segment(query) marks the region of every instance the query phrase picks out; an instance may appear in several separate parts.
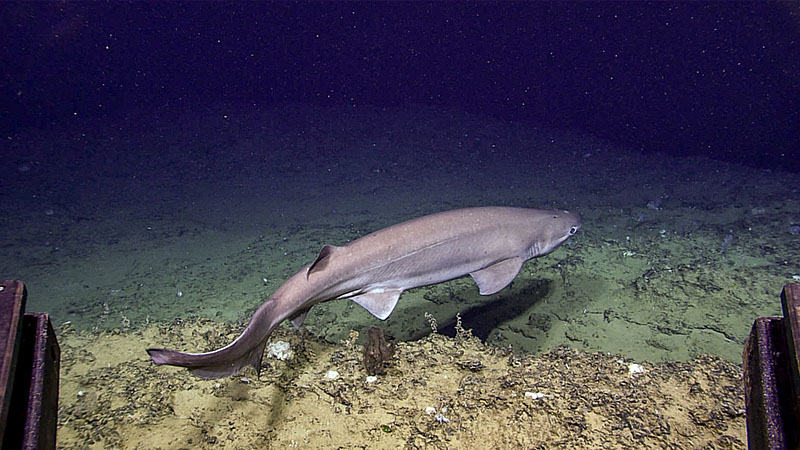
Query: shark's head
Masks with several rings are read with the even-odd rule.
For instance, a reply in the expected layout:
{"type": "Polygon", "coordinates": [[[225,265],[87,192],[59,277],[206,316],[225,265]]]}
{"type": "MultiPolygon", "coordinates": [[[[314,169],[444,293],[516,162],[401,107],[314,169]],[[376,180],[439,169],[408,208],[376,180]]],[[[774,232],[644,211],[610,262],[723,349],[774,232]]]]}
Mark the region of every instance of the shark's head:
{"type": "Polygon", "coordinates": [[[533,235],[534,238],[529,253],[530,257],[542,256],[550,253],[580,229],[581,225],[581,219],[579,214],[566,211],[552,210],[554,211],[546,211],[548,214],[538,214],[533,235]]]}

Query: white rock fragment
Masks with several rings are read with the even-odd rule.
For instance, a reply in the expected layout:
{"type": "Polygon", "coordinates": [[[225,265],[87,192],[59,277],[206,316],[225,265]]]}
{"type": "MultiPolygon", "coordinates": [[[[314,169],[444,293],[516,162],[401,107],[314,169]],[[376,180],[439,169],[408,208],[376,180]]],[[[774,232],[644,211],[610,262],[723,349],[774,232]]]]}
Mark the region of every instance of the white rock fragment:
{"type": "Polygon", "coordinates": [[[553,396],[552,395],[548,395],[540,392],[532,392],[526,391],[524,394],[526,398],[530,398],[536,400],[536,399],[547,398],[552,398],[553,396]]]}
{"type": "Polygon", "coordinates": [[[283,341],[270,342],[267,348],[267,358],[274,358],[280,360],[286,360],[292,357],[293,353],[290,348],[290,343],[283,341]]]}
{"type": "Polygon", "coordinates": [[[644,373],[645,371],[644,367],[638,364],[632,363],[628,365],[629,375],[631,377],[635,374],[640,373],[644,373]]]}
{"type": "Polygon", "coordinates": [[[434,408],[435,407],[429,406],[425,408],[425,413],[429,415],[432,414],[436,413],[436,409],[434,408]]]}
{"type": "Polygon", "coordinates": [[[244,383],[245,384],[249,384],[253,381],[252,380],[246,377],[242,377],[241,379],[240,377],[240,382],[244,383]]]}
{"type": "Polygon", "coordinates": [[[376,382],[377,380],[377,376],[367,376],[365,380],[366,382],[370,384],[376,382]]]}
{"type": "Polygon", "coordinates": [[[327,372],[325,376],[327,379],[334,380],[338,378],[339,377],[339,373],[338,372],[334,370],[331,370],[327,372]]]}
{"type": "Polygon", "coordinates": [[[437,413],[434,417],[437,422],[442,423],[449,423],[450,421],[450,419],[449,419],[442,414],[441,413],[437,413]]]}

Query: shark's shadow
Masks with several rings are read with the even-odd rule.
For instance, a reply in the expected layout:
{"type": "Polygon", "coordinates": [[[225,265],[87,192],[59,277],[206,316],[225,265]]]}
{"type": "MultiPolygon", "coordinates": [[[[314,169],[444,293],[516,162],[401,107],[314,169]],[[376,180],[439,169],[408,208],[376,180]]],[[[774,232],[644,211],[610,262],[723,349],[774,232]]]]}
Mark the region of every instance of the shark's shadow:
{"type": "MultiPolygon", "coordinates": [[[[545,279],[527,281],[523,288],[498,295],[496,300],[485,304],[473,307],[461,312],[462,328],[471,329],[473,335],[485,342],[489,338],[489,334],[500,324],[517,317],[539,301],[547,297],[552,289],[552,281],[545,279]]],[[[456,318],[453,317],[439,323],[439,333],[453,337],[456,335],[456,318]]]]}

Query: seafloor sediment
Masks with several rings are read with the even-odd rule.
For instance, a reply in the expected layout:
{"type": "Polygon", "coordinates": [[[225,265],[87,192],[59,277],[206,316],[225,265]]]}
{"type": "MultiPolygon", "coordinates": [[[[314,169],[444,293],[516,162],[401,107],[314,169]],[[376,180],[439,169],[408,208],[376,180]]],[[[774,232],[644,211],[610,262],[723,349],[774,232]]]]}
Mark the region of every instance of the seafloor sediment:
{"type": "Polygon", "coordinates": [[[362,347],[353,339],[334,345],[290,328],[280,328],[271,340],[289,342],[292,354],[287,360],[266,359],[260,379],[250,367],[236,377],[213,380],[197,379],[183,369],[153,366],[142,349],[153,344],[192,349],[221,346],[236,336],[238,327],[203,320],[148,327],[134,332],[87,333],[65,328],[60,331],[63,354],[59,448],[372,448],[745,448],[746,437],[741,366],[709,355],[688,362],[640,363],[615,355],[558,348],[536,355],[522,355],[484,344],[460,328],[454,339],[437,333],[415,342],[401,342],[385,373],[369,383],[362,361],[362,347]]]}
{"type": "Polygon", "coordinates": [[[62,448],[240,446],[321,444],[321,436],[347,447],[439,446],[456,448],[480,442],[481,431],[510,446],[565,446],[742,447],[744,440],[739,369],[742,347],[755,316],[779,315],[781,286],[800,278],[800,209],[798,176],[778,169],[762,170],[731,162],[627,149],[576,133],[421,107],[339,110],[288,104],[262,111],[227,104],[121,121],[74,121],[44,129],[22,129],[8,137],[9,166],[0,203],[0,273],[27,283],[29,311],[47,311],[58,328],[64,362],[60,438],[62,448]],[[245,384],[240,377],[205,383],[174,369],[152,367],[143,351],[148,345],[206,352],[229,343],[257,307],[327,244],[340,245],[383,227],[436,211],[482,205],[570,209],[583,215],[583,228],[552,254],[527,262],[511,286],[492,296],[481,296],[470,278],[405,292],[390,318],[383,323],[350,301],[331,301],[312,308],[300,334],[282,332],[276,337],[294,345],[297,359],[271,362],[260,379],[245,384]],[[395,363],[373,384],[364,383],[357,350],[335,344],[377,323],[399,342],[395,363]],[[426,313],[439,319],[438,333],[454,337],[457,316],[487,347],[428,337],[426,313]],[[629,358],[646,370],[628,377],[629,358]],[[340,378],[325,380],[327,370],[338,370],[340,378]],[[470,350],[479,355],[465,360],[458,352],[470,350]],[[533,356],[509,357],[507,348],[533,356]]]}

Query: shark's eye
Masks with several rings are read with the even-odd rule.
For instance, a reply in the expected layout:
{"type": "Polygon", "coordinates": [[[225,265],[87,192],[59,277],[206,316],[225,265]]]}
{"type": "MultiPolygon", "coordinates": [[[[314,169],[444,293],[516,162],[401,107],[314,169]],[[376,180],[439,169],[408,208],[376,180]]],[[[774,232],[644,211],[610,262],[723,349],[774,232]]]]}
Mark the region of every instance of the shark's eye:
{"type": "Polygon", "coordinates": [[[574,227],[574,226],[570,228],[569,233],[570,235],[574,235],[577,231],[577,227],[574,227]]]}

